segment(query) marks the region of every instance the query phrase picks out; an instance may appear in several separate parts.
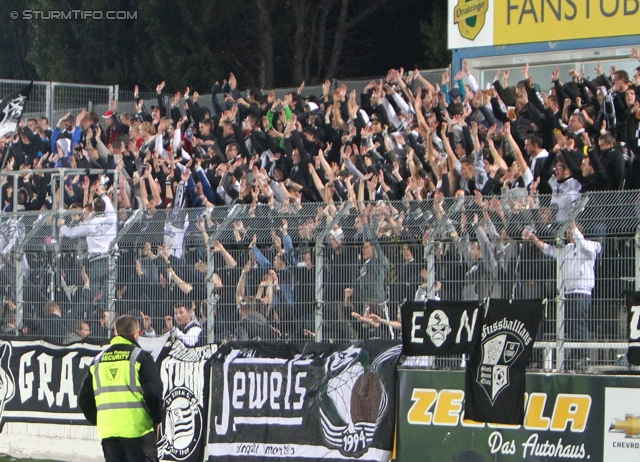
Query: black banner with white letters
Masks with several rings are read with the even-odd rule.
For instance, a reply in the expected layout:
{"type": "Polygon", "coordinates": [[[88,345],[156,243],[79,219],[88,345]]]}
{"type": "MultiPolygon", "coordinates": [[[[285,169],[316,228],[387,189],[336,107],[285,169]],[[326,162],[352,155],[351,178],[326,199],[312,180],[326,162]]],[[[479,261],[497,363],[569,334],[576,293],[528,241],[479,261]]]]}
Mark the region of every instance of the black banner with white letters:
{"type": "Polygon", "coordinates": [[[627,317],[628,333],[628,350],[627,354],[628,362],[632,365],[640,365],[640,292],[628,292],[626,295],[626,301],[628,313],[627,317]]]}
{"type": "Polygon", "coordinates": [[[396,369],[402,346],[394,342],[372,341],[345,345],[311,343],[306,345],[247,342],[234,342],[221,347],[212,364],[211,388],[210,419],[207,452],[210,461],[265,460],[273,461],[298,460],[336,461],[341,460],[390,461],[394,433],[396,369]]]}
{"type": "Polygon", "coordinates": [[[209,394],[210,358],[214,355],[218,347],[215,343],[199,347],[187,347],[179,340],[174,340],[169,348],[164,348],[157,360],[163,385],[164,409],[164,416],[158,443],[159,459],[163,461],[203,461],[205,439],[209,394]]]}
{"type": "Polygon", "coordinates": [[[471,353],[479,338],[484,316],[484,308],[478,301],[464,302],[450,302],[429,300],[425,302],[406,302],[401,309],[403,348],[403,354],[410,356],[418,356],[425,355],[430,356],[449,355],[471,353]]]}
{"type": "MultiPolygon", "coordinates": [[[[0,427],[5,422],[25,422],[70,425],[89,425],[78,405],[78,392],[95,356],[108,345],[81,343],[66,346],[58,346],[41,341],[5,339],[0,341],[0,427]]],[[[214,344],[193,348],[186,347],[180,340],[160,337],[151,339],[140,338],[141,347],[151,352],[158,365],[163,385],[164,415],[158,446],[159,459],[163,461],[202,461],[204,454],[209,392],[210,362],[218,347],[214,344]]]]}
{"type": "Polygon", "coordinates": [[[518,425],[522,424],[524,413],[525,372],[531,355],[538,328],[544,314],[544,303],[540,300],[515,300],[489,299],[479,344],[476,347],[466,368],[465,393],[465,418],[479,422],[487,422],[518,425]]]}
{"type": "Polygon", "coordinates": [[[63,347],[56,346],[40,341],[0,340],[0,425],[6,422],[43,422],[59,424],[75,424],[88,425],[79,407],[77,394],[94,356],[102,350],[101,346],[86,343],[63,347]]]}

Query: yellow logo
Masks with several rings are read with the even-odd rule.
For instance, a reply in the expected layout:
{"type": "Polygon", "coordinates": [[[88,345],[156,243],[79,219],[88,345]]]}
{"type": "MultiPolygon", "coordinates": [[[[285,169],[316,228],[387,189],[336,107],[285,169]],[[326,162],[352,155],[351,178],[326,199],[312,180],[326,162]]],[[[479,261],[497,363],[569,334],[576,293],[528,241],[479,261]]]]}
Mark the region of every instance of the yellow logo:
{"type": "Polygon", "coordinates": [[[609,432],[614,432],[625,433],[625,438],[636,438],[640,437],[640,416],[636,415],[626,415],[624,419],[614,419],[610,426],[609,432]]]}
{"type": "Polygon", "coordinates": [[[478,35],[484,26],[489,0],[459,0],[454,10],[454,24],[457,24],[462,37],[473,41],[478,35]]]}

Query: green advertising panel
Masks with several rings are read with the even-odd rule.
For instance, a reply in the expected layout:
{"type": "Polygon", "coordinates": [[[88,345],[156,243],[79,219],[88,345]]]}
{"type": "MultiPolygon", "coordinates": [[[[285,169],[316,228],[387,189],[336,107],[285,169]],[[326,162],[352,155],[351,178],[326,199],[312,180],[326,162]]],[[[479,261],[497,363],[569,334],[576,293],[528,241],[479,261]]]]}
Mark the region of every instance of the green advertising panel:
{"type": "Polygon", "coordinates": [[[576,460],[589,460],[595,462],[615,462],[640,461],[640,376],[575,375],[530,373],[526,377],[525,416],[523,426],[478,423],[464,419],[464,372],[399,369],[398,406],[397,462],[494,462],[523,460],[541,462],[576,460]]]}

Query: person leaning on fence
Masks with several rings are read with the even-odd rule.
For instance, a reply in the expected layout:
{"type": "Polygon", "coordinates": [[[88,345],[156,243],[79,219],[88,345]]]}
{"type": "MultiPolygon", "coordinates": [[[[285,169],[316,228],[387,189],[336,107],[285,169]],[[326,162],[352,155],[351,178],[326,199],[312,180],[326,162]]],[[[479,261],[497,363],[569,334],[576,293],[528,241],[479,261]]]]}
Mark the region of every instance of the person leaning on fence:
{"type": "Polygon", "coordinates": [[[78,397],[80,407],[87,420],[98,427],[98,436],[101,441],[106,462],[123,462],[158,461],[155,430],[162,421],[162,383],[160,375],[151,355],[140,348],[137,342],[141,330],[138,321],[130,316],[121,316],[115,320],[116,336],[111,340],[109,348],[96,356],[82,384],[78,397]]]}
{"type": "MultiPolygon", "coordinates": [[[[589,323],[592,294],[595,283],[595,275],[594,271],[596,257],[601,251],[601,243],[585,239],[583,235],[574,222],[570,224],[566,231],[568,243],[564,247],[561,255],[559,249],[541,241],[528,229],[524,230],[523,237],[528,240],[532,240],[542,251],[546,255],[557,259],[559,255],[563,256],[562,269],[562,280],[564,284],[566,337],[566,341],[586,341],[590,340],[589,323]]],[[[569,358],[568,367],[572,369],[583,365],[579,360],[586,360],[586,349],[572,349],[569,358]]]]}
{"type": "Polygon", "coordinates": [[[184,303],[176,303],[174,307],[174,317],[168,316],[165,317],[166,326],[169,330],[170,335],[174,335],[186,345],[192,347],[198,345],[202,331],[202,329],[191,310],[186,307],[184,303]]]}

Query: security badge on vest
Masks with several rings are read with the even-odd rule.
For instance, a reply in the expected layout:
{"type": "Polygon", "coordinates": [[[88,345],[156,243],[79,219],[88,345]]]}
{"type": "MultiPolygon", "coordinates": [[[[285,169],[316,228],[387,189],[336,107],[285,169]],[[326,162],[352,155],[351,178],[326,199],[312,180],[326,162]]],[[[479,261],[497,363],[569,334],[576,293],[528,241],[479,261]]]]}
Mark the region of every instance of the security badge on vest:
{"type": "Polygon", "coordinates": [[[107,351],[97,355],[90,370],[93,376],[93,386],[97,412],[97,419],[98,435],[100,439],[112,437],[137,438],[153,431],[153,422],[147,411],[138,373],[140,366],[137,359],[142,350],[135,346],[132,351],[126,350],[107,351]]]}

